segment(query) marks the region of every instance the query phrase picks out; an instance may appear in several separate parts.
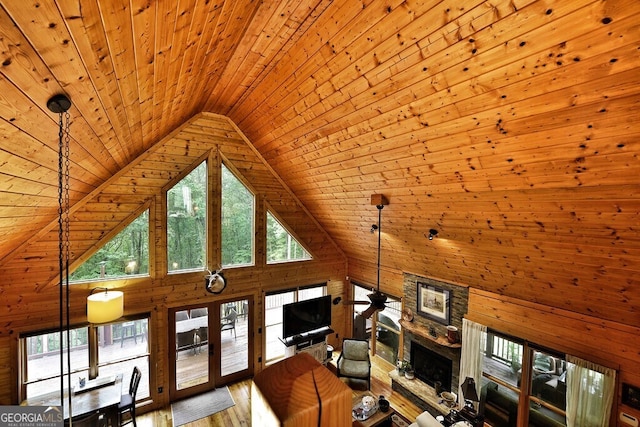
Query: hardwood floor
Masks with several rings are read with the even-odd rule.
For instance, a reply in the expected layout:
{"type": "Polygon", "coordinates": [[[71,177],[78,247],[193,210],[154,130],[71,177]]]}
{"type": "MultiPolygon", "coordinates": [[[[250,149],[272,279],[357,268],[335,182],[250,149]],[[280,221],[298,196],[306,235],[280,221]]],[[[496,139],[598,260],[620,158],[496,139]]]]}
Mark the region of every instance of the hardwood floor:
{"type": "MultiPolygon", "coordinates": [[[[228,386],[235,403],[235,406],[203,419],[186,424],[190,427],[220,426],[231,427],[244,427],[251,426],[250,392],[252,380],[248,379],[228,386]]],[[[391,381],[387,373],[395,367],[379,357],[372,357],[371,391],[375,396],[383,395],[388,399],[395,411],[401,414],[406,418],[413,421],[422,411],[409,401],[391,390],[391,381]]],[[[173,427],[170,405],[162,409],[137,416],[137,427],[173,427]]],[[[353,389],[361,387],[360,383],[350,383],[353,389]]],[[[334,351],[334,362],[339,355],[334,351]]]]}

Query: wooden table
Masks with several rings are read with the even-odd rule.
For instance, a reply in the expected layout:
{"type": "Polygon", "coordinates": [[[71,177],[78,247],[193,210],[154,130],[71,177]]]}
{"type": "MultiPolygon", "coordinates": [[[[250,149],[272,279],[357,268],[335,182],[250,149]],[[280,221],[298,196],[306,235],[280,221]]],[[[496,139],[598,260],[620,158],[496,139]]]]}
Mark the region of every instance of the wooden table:
{"type": "MultiPolygon", "coordinates": [[[[72,389],[72,414],[73,418],[82,417],[95,412],[103,413],[110,421],[113,426],[118,425],[118,404],[120,403],[122,391],[122,374],[113,377],[114,381],[99,377],[86,383],[82,390],[77,386],[72,389]]],[[[23,401],[21,405],[30,406],[60,406],[60,392],[56,391],[29,398],[23,401]]],[[[64,393],[64,400],[63,409],[64,419],[68,420],[69,416],[68,405],[68,388],[64,393]]]]}
{"type": "MultiPolygon", "coordinates": [[[[353,419],[353,426],[364,427],[374,427],[379,425],[383,422],[387,420],[394,414],[394,410],[390,407],[387,412],[383,412],[378,409],[375,414],[365,420],[359,420],[353,419]]],[[[372,396],[377,402],[378,398],[369,391],[354,391],[354,395],[352,403],[352,407],[356,408],[355,407],[362,402],[362,398],[365,396],[372,396]]]]}
{"type": "Polygon", "coordinates": [[[202,316],[198,317],[192,318],[184,320],[175,322],[176,328],[176,333],[181,333],[193,331],[194,333],[197,329],[208,326],[208,316],[202,316]]]}

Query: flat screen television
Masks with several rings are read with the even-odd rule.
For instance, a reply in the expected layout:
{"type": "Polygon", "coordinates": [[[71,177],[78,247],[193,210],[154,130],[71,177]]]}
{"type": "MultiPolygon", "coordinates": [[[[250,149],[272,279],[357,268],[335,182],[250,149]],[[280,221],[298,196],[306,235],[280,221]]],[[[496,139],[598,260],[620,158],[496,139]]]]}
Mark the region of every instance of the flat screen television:
{"type": "Polygon", "coordinates": [[[327,295],[322,297],[291,303],[283,306],[283,337],[284,339],[302,334],[325,327],[329,327],[331,323],[331,295],[327,295]]]}

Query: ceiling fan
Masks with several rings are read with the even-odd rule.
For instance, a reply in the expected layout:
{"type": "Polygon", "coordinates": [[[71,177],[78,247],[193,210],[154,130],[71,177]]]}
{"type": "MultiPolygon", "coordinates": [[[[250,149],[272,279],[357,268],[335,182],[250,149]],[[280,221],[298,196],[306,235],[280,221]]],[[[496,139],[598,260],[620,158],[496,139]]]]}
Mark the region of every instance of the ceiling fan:
{"type": "Polygon", "coordinates": [[[383,194],[373,194],[371,197],[371,204],[375,204],[378,211],[378,222],[377,226],[374,224],[371,229],[372,232],[378,231],[377,265],[377,289],[368,295],[369,302],[365,301],[346,301],[345,304],[370,304],[368,308],[364,310],[361,315],[366,318],[370,318],[374,312],[384,310],[386,307],[387,296],[380,291],[380,265],[381,243],[381,213],[384,206],[388,204],[388,202],[383,194]]]}

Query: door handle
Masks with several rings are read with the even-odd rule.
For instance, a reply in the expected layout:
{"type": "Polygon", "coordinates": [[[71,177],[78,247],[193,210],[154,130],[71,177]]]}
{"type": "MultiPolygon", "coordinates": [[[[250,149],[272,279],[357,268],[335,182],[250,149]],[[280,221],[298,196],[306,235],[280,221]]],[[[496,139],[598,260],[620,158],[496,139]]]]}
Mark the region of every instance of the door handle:
{"type": "Polygon", "coordinates": [[[209,345],[209,356],[213,356],[214,354],[214,345],[215,344],[211,343],[209,345]]]}

